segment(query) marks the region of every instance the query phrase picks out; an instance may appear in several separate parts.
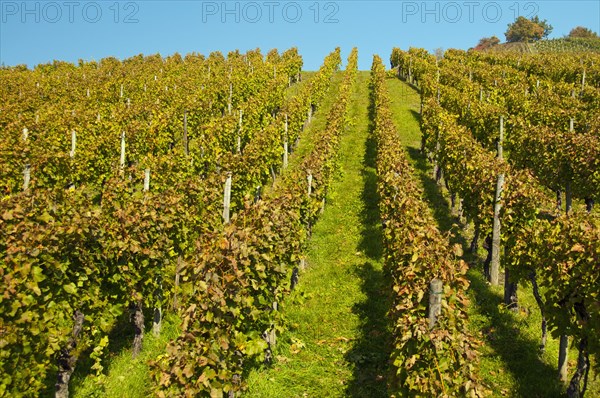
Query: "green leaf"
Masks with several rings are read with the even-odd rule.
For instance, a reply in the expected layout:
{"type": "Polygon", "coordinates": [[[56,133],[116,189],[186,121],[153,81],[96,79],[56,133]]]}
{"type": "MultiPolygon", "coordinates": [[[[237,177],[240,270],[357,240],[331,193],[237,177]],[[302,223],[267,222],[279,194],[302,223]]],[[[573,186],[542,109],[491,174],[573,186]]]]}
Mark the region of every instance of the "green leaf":
{"type": "Polygon", "coordinates": [[[63,289],[69,294],[74,294],[77,292],[77,288],[75,284],[74,283],[71,283],[63,285],[63,289]]]}

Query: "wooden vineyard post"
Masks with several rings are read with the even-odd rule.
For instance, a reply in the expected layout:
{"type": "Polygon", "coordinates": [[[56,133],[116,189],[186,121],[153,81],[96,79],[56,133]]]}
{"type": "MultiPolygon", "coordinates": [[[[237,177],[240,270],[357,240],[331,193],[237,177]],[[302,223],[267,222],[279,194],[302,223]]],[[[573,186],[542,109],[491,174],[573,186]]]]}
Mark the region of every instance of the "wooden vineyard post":
{"type": "Polygon", "coordinates": [[[503,149],[504,129],[504,120],[503,116],[500,116],[499,121],[499,137],[497,151],[497,155],[498,159],[503,160],[503,149]]]}
{"type": "Polygon", "coordinates": [[[283,165],[283,169],[287,168],[288,164],[288,118],[287,114],[285,114],[284,135],[284,142],[283,165]]]}
{"type": "Polygon", "coordinates": [[[437,72],[436,79],[437,97],[436,95],[437,104],[440,104],[440,71],[438,63],[438,61],[436,58],[436,64],[437,72]]]}
{"type": "Polygon", "coordinates": [[[240,108],[239,113],[238,131],[237,142],[237,146],[236,151],[237,149],[237,154],[241,154],[241,138],[242,126],[243,112],[240,108]]]}
{"type": "Polygon", "coordinates": [[[499,216],[501,208],[501,196],[504,183],[504,174],[499,174],[497,181],[494,210],[494,217],[492,235],[492,255],[490,265],[490,281],[493,286],[497,286],[499,283],[500,250],[500,232],[501,226],[499,216]]]}
{"type": "Polygon", "coordinates": [[[26,164],[24,167],[23,176],[24,181],[23,184],[23,191],[27,191],[29,189],[31,174],[31,169],[30,164],[26,164]]]}
{"type": "Polygon", "coordinates": [[[443,284],[440,279],[434,278],[430,283],[429,295],[429,299],[428,318],[429,329],[433,329],[437,321],[438,316],[441,314],[441,307],[443,296],[443,284]]]}
{"type": "Polygon", "coordinates": [[[559,380],[566,384],[568,380],[568,353],[569,339],[567,335],[561,335],[559,343],[559,355],[558,362],[559,380]]]}
{"type": "Polygon", "coordinates": [[[150,188],[150,169],[148,168],[145,169],[144,184],[144,189],[143,187],[144,192],[148,192],[150,188]]]}
{"type": "MultiPolygon", "coordinates": [[[[24,165],[23,174],[23,191],[27,191],[29,189],[31,173],[31,168],[29,163],[28,163],[24,165]]],[[[27,142],[29,132],[27,128],[23,128],[22,133],[22,138],[24,142],[27,142]]]]}
{"type": "MultiPolygon", "coordinates": [[[[160,334],[162,326],[162,307],[160,303],[162,296],[162,285],[159,278],[159,286],[155,292],[156,300],[156,305],[153,310],[153,324],[152,328],[154,337],[158,337],[160,334]]],[[[150,179],[151,171],[149,167],[144,170],[144,183],[143,192],[149,192],[150,188],[150,179]]]]}
{"type": "Polygon", "coordinates": [[[184,152],[187,157],[189,154],[188,132],[187,129],[187,110],[184,110],[183,132],[183,138],[184,152]]]}
{"type": "MultiPolygon", "coordinates": [[[[497,286],[499,282],[500,253],[501,233],[500,213],[502,205],[501,200],[504,183],[505,175],[500,173],[497,179],[496,191],[494,201],[494,214],[492,234],[492,255],[490,265],[490,281],[492,285],[497,286]]],[[[503,148],[502,150],[503,142],[503,118],[501,115],[500,120],[500,136],[498,142],[498,159],[503,160],[503,148]]]]}
{"type": "Polygon", "coordinates": [[[272,179],[272,186],[275,186],[276,179],[276,175],[275,171],[273,167],[273,165],[270,166],[270,171],[272,179]]]}
{"type": "Polygon", "coordinates": [[[569,132],[573,133],[574,131],[574,118],[571,117],[569,121],[569,132]]]}
{"type": "Polygon", "coordinates": [[[76,149],[76,141],[77,143],[76,131],[74,130],[72,130],[71,135],[71,146],[70,157],[73,158],[74,158],[76,149]]]}
{"type": "Polygon", "coordinates": [[[571,211],[572,207],[572,195],[571,182],[567,180],[566,185],[565,192],[566,212],[567,214],[571,211]]]}
{"type": "Polygon", "coordinates": [[[125,132],[122,132],[121,139],[121,144],[120,161],[119,166],[120,164],[120,170],[122,174],[124,172],[125,162],[126,149],[125,136],[125,132]]]}
{"type": "Polygon", "coordinates": [[[433,167],[433,173],[432,178],[437,182],[435,183],[439,183],[441,176],[441,168],[439,167],[438,160],[438,155],[440,150],[439,133],[439,131],[436,135],[436,141],[435,152],[433,155],[434,162],[433,167]]]}
{"type": "MultiPolygon", "coordinates": [[[[312,188],[313,176],[311,170],[308,170],[307,181],[307,196],[310,201],[310,198],[312,194],[312,188]]],[[[311,227],[310,220],[307,220],[307,224],[306,227],[309,237],[311,234],[311,227]]]]}
{"type": "Polygon", "coordinates": [[[556,209],[557,213],[560,213],[562,209],[562,193],[561,189],[557,189],[556,192],[556,209]]]}
{"type": "MultiPolygon", "coordinates": [[[[572,208],[572,190],[570,178],[571,177],[567,176],[568,180],[566,182],[565,191],[565,195],[566,215],[567,213],[568,215],[572,208]]],[[[569,132],[572,133],[574,132],[574,119],[570,117],[569,132]]]]}
{"type": "MultiPolygon", "coordinates": [[[[71,149],[69,153],[70,159],[74,159],[75,156],[77,139],[76,132],[77,131],[73,130],[71,132],[71,149]]],[[[68,188],[70,189],[74,189],[75,185],[74,181],[70,181],[68,188]]]]}
{"type": "MultiPolygon", "coordinates": [[[[559,380],[566,384],[568,380],[568,352],[569,340],[568,335],[561,335],[559,342],[559,355],[558,362],[559,380]]],[[[572,195],[571,182],[569,178],[566,183],[565,190],[565,209],[567,216],[572,209],[572,195]]],[[[574,119],[570,117],[569,124],[569,132],[574,133],[574,119]]],[[[585,81],[585,70],[582,79],[582,91],[585,81]]],[[[573,92],[573,98],[575,95],[574,90],[573,92]]]]}
{"type": "Polygon", "coordinates": [[[144,334],[145,329],[144,322],[144,316],[141,301],[137,301],[130,304],[130,320],[134,327],[134,339],[132,347],[132,358],[136,358],[142,350],[142,345],[144,334]]]}
{"type": "Polygon", "coordinates": [[[231,194],[232,178],[232,174],[230,171],[227,175],[227,178],[225,183],[224,194],[224,203],[223,214],[224,224],[229,224],[230,220],[230,208],[231,194]]]}
{"type": "Polygon", "coordinates": [[[231,115],[232,111],[232,99],[233,91],[232,93],[233,88],[232,83],[230,83],[229,87],[229,91],[228,108],[228,114],[231,115]]]}

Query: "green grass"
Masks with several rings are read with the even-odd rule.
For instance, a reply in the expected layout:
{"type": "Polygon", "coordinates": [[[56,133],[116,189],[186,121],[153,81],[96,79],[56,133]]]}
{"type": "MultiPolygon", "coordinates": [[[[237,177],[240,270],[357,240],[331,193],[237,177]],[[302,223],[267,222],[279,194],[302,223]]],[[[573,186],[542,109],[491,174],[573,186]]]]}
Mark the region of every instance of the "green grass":
{"type": "MultiPolygon", "coordinates": [[[[314,146],[314,136],[325,128],[328,114],[334,102],[343,77],[343,72],[339,71],[333,74],[330,89],[323,99],[317,110],[313,115],[311,122],[307,127],[305,131],[301,132],[299,142],[297,147],[292,147],[292,153],[289,157],[288,166],[288,170],[293,170],[305,157],[311,151],[314,146]]],[[[303,77],[302,85],[307,81],[308,77],[303,77]]],[[[280,178],[278,181],[282,181],[280,178]]]]}
{"type": "MultiPolygon", "coordinates": [[[[472,226],[461,224],[450,208],[447,191],[439,187],[432,177],[432,168],[420,152],[419,111],[419,95],[406,84],[397,79],[390,79],[388,85],[392,100],[392,108],[399,134],[416,172],[415,176],[422,184],[424,191],[424,200],[428,202],[441,231],[450,234],[450,241],[463,245],[464,259],[472,266],[467,275],[471,282],[470,293],[471,305],[468,310],[472,332],[480,336],[483,342],[479,367],[479,375],[494,397],[508,396],[517,397],[558,397],[563,395],[563,388],[557,380],[558,340],[548,337],[547,346],[545,353],[540,353],[539,346],[541,335],[541,317],[530,286],[519,286],[519,312],[515,313],[506,309],[503,304],[503,287],[491,287],[483,275],[481,263],[485,255],[482,248],[475,256],[467,250],[473,235],[472,226]]],[[[592,371],[586,396],[600,396],[600,381],[594,379],[592,371]]],[[[571,349],[569,355],[569,368],[574,369],[577,356],[576,350],[571,349]]]]}
{"type": "MultiPolygon", "coordinates": [[[[178,336],[180,320],[172,313],[168,313],[163,320],[161,335],[157,337],[153,336],[151,323],[146,322],[146,332],[143,342],[143,350],[136,359],[132,359],[131,352],[131,344],[133,340],[132,328],[126,320],[127,316],[123,316],[123,322],[115,328],[111,335],[107,358],[102,362],[105,367],[105,374],[96,378],[90,368],[91,362],[83,359],[78,363],[70,385],[71,396],[75,398],[82,397],[139,398],[151,396],[151,389],[154,384],[150,376],[148,362],[165,352],[167,343],[178,336]]],[[[151,317],[146,316],[146,320],[151,321],[151,317]]]]}
{"type": "Polygon", "coordinates": [[[368,72],[359,72],[350,105],[349,125],[342,140],[340,152],[340,177],[333,185],[324,215],[314,227],[307,258],[308,269],[301,274],[299,286],[284,303],[282,309],[291,329],[280,338],[275,353],[275,364],[253,371],[248,377],[249,389],[245,397],[387,397],[385,378],[389,353],[389,329],[385,314],[389,306],[386,295],[387,287],[382,271],[380,228],[378,219],[373,144],[369,141],[368,100],[368,72]]]}

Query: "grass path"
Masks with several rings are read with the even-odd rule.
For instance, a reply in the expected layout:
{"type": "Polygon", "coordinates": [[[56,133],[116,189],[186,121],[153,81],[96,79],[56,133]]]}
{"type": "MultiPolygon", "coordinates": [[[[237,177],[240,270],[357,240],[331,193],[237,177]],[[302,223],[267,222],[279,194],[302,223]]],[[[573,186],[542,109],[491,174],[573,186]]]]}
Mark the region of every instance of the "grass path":
{"type": "Polygon", "coordinates": [[[291,327],[291,331],[282,336],[276,348],[274,365],[257,370],[249,375],[249,390],[244,397],[387,397],[385,378],[388,353],[386,341],[389,335],[385,316],[388,306],[385,296],[386,287],[382,275],[381,244],[375,188],[376,182],[373,145],[369,138],[368,97],[368,72],[359,72],[349,108],[349,126],[342,140],[340,152],[340,176],[333,185],[324,215],[314,227],[307,258],[308,268],[300,277],[300,284],[283,305],[283,311],[291,327]]]}

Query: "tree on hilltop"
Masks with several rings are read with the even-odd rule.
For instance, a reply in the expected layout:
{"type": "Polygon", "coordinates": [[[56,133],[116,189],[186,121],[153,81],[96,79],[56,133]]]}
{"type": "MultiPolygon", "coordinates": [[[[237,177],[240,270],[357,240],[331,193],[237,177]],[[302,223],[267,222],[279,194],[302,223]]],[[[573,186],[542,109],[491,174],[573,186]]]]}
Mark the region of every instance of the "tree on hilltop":
{"type": "Polygon", "coordinates": [[[492,36],[490,37],[485,37],[480,39],[478,43],[474,48],[474,50],[481,51],[488,49],[500,43],[500,39],[496,36],[492,36]]]}
{"type": "Polygon", "coordinates": [[[528,42],[540,40],[550,34],[553,28],[552,26],[548,24],[546,20],[540,21],[537,16],[531,19],[528,19],[520,15],[513,23],[508,24],[508,28],[505,34],[507,42],[528,42]]]}
{"type": "Polygon", "coordinates": [[[599,38],[598,34],[594,32],[590,29],[582,26],[578,26],[572,29],[567,37],[572,38],[599,38]]]}

